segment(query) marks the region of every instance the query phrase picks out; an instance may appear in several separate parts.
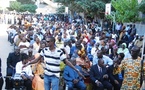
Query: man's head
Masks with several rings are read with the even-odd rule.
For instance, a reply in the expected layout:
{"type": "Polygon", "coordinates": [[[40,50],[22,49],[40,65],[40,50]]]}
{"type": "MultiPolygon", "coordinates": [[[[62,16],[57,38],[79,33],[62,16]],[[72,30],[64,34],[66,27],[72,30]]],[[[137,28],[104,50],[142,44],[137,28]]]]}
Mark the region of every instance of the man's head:
{"type": "Polygon", "coordinates": [[[119,60],[123,60],[124,56],[125,56],[124,53],[119,53],[118,56],[119,60]]]}
{"type": "Polygon", "coordinates": [[[23,42],[26,42],[27,40],[24,36],[22,39],[23,42]]]}
{"type": "Polygon", "coordinates": [[[101,50],[98,50],[97,54],[98,58],[103,58],[103,54],[101,50]]]}
{"type": "Polygon", "coordinates": [[[119,58],[115,58],[113,61],[114,64],[119,64],[117,65],[121,64],[122,59],[121,61],[119,58]]]}
{"type": "Polygon", "coordinates": [[[55,38],[53,37],[46,37],[46,40],[48,47],[51,47],[55,45],[55,38]]]}
{"type": "Polygon", "coordinates": [[[126,43],[122,43],[122,48],[125,49],[127,47],[126,43]]]}
{"type": "Polygon", "coordinates": [[[21,53],[21,59],[23,64],[29,63],[28,62],[29,60],[29,56],[25,53],[21,53]]]}
{"type": "Polygon", "coordinates": [[[80,50],[81,50],[82,47],[81,42],[77,41],[76,44],[76,48],[80,50]]]}
{"type": "Polygon", "coordinates": [[[40,40],[37,36],[35,39],[36,43],[40,43],[40,40]]]}
{"type": "Polygon", "coordinates": [[[140,36],[139,40],[142,41],[144,37],[142,36],[140,36]]]}
{"type": "Polygon", "coordinates": [[[14,52],[16,55],[20,55],[20,48],[19,47],[15,47],[14,52]]]}
{"type": "Polygon", "coordinates": [[[42,47],[42,49],[46,47],[46,43],[45,42],[41,42],[40,47],[41,49],[42,47]]]}
{"type": "Polygon", "coordinates": [[[133,59],[137,59],[138,55],[139,55],[140,49],[138,46],[133,46],[131,50],[131,55],[133,59]]]}
{"type": "Polygon", "coordinates": [[[99,59],[98,61],[98,65],[101,67],[105,66],[104,65],[104,60],[103,59],[99,59]]]}
{"type": "Polygon", "coordinates": [[[91,41],[90,39],[90,43],[93,47],[95,43],[95,40],[92,39],[91,41]]]}
{"type": "Polygon", "coordinates": [[[69,61],[75,66],[76,64],[76,59],[74,58],[69,61]]]}

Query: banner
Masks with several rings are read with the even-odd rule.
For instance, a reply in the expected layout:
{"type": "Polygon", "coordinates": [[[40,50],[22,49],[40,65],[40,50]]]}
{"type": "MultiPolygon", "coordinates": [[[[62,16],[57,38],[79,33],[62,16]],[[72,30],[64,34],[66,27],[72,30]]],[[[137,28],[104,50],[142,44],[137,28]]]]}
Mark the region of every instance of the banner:
{"type": "Polygon", "coordinates": [[[105,15],[110,15],[111,13],[111,3],[107,3],[105,7],[105,15]]]}
{"type": "Polygon", "coordinates": [[[65,7],[65,13],[68,14],[68,7],[65,7]]]}

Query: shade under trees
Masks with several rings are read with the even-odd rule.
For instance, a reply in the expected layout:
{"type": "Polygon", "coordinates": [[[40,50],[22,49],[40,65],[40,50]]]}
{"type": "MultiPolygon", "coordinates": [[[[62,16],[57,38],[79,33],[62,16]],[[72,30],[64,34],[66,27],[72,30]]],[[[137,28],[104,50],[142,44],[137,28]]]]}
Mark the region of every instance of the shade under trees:
{"type": "Polygon", "coordinates": [[[98,15],[96,16],[101,17],[101,15],[104,15],[105,9],[105,4],[111,1],[112,0],[53,0],[56,2],[60,3],[65,6],[68,7],[71,12],[76,12],[80,13],[81,12],[85,14],[83,15],[93,16],[91,17],[98,15]]]}
{"type": "Polygon", "coordinates": [[[16,1],[11,1],[10,3],[10,7],[7,8],[11,11],[13,11],[14,10],[18,12],[24,12],[28,11],[34,13],[35,13],[35,12],[37,8],[37,7],[32,0],[18,0],[16,1]]]}

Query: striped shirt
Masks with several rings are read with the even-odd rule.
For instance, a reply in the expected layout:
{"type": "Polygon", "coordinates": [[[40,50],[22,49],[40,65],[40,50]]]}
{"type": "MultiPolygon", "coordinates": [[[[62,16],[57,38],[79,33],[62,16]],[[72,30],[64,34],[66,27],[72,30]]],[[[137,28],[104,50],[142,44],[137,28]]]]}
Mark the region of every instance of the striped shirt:
{"type": "Polygon", "coordinates": [[[61,49],[57,48],[56,47],[55,51],[51,52],[53,51],[50,51],[48,47],[44,48],[40,53],[40,55],[44,57],[45,66],[44,73],[47,75],[51,76],[56,75],[54,76],[59,77],[60,75],[60,62],[66,59],[66,56],[61,49]]]}

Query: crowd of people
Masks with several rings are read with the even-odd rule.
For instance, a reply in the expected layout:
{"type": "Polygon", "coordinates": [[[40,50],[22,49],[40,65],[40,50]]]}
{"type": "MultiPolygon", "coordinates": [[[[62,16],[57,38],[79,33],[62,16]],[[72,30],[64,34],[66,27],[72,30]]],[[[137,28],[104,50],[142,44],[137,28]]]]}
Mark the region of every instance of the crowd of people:
{"type": "MultiPolygon", "coordinates": [[[[14,52],[9,53],[7,60],[7,72],[6,76],[11,76],[13,77],[16,73],[21,75],[21,76],[24,81],[24,85],[26,88],[26,90],[50,90],[51,87],[54,90],[60,90],[60,84],[65,87],[62,89],[73,90],[73,88],[77,88],[80,90],[105,90],[103,89],[112,90],[140,90],[141,84],[141,59],[141,53],[143,49],[143,36],[139,36],[136,32],[137,30],[134,23],[126,26],[121,23],[117,23],[114,31],[112,30],[112,26],[107,20],[102,24],[97,21],[89,21],[85,24],[82,19],[83,18],[78,17],[73,20],[68,19],[70,18],[61,19],[60,17],[51,15],[52,16],[45,15],[39,14],[41,15],[18,15],[17,22],[13,23],[7,30],[8,36],[8,40],[14,48],[14,52]]],[[[6,89],[13,88],[11,80],[8,78],[6,78],[6,89]]],[[[0,80],[1,78],[1,72],[0,74],[0,80]]],[[[142,68],[145,69],[145,67],[142,68]]]]}

